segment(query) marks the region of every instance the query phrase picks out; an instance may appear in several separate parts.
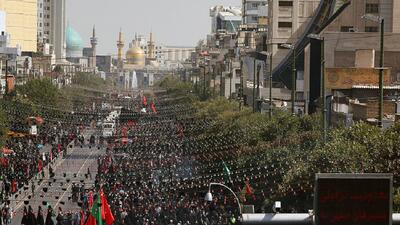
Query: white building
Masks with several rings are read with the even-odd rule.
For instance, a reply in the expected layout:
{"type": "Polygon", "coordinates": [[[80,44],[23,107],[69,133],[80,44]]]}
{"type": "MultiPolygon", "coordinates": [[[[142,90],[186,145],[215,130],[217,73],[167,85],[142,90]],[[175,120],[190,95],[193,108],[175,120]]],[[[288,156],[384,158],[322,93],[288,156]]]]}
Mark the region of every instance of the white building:
{"type": "MultiPolygon", "coordinates": [[[[53,45],[56,58],[57,62],[64,62],[66,57],[66,0],[44,0],[46,1],[50,1],[51,4],[50,9],[50,26],[49,31],[50,39],[50,44],[53,45]]],[[[46,33],[46,28],[45,31],[46,33]]]]}
{"type": "Polygon", "coordinates": [[[237,7],[231,7],[233,6],[226,7],[219,5],[215,6],[210,9],[211,25],[211,33],[214,34],[222,30],[228,33],[236,33],[242,21],[242,13],[241,8],[237,7]]]}
{"type": "Polygon", "coordinates": [[[37,30],[38,44],[39,50],[43,52],[44,55],[48,55],[55,54],[58,63],[59,62],[65,61],[66,55],[66,39],[65,35],[66,27],[66,9],[65,0],[37,0],[37,19],[38,17],[37,25],[38,29],[37,30]]]}
{"type": "Polygon", "coordinates": [[[164,61],[181,62],[183,62],[191,58],[191,53],[195,51],[195,49],[194,47],[176,46],[164,46],[161,52],[162,52],[164,61]]]}

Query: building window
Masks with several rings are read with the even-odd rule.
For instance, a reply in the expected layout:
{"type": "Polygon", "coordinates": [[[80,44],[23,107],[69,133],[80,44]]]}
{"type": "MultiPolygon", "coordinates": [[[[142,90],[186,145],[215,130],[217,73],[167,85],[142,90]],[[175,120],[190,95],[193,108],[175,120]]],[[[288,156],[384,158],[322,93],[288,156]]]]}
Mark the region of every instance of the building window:
{"type": "Polygon", "coordinates": [[[379,30],[380,29],[376,26],[366,26],[365,28],[365,32],[378,32],[379,30]]]}
{"type": "Polygon", "coordinates": [[[279,1],[279,6],[288,7],[293,6],[293,2],[291,1],[279,1]]]}
{"type": "Polygon", "coordinates": [[[340,31],[343,32],[353,32],[354,30],[353,26],[341,26],[340,31]]]}
{"type": "Polygon", "coordinates": [[[252,8],[258,8],[259,4],[260,3],[253,3],[251,4],[252,8]]]}
{"type": "Polygon", "coordinates": [[[372,14],[376,14],[379,13],[379,4],[371,3],[367,3],[366,6],[366,13],[372,14]]]}
{"type": "Polygon", "coordinates": [[[278,25],[279,28],[291,28],[292,26],[292,22],[279,22],[278,25]]]}

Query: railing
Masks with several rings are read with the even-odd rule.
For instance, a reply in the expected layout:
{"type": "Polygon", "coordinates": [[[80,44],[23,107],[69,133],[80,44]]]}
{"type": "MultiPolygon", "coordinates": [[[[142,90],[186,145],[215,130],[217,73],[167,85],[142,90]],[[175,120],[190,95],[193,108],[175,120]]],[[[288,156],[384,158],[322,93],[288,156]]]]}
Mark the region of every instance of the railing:
{"type": "MultiPolygon", "coordinates": [[[[282,213],[278,213],[274,214],[242,214],[242,224],[245,225],[314,225],[314,216],[306,213],[301,214],[297,214],[293,213],[292,214],[282,213]]],[[[400,225],[400,212],[392,214],[393,225],[400,225]]]]}

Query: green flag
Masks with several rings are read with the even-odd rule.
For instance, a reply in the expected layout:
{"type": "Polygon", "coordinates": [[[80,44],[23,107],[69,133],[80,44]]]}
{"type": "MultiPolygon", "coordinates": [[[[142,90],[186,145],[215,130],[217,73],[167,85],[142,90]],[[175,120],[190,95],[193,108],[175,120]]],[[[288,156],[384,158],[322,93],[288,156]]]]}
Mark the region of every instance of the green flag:
{"type": "Polygon", "coordinates": [[[100,195],[98,194],[95,201],[94,202],[92,208],[92,215],[96,220],[96,225],[103,225],[103,223],[101,213],[101,204],[100,195]]]}
{"type": "Polygon", "coordinates": [[[223,164],[223,168],[224,174],[226,178],[228,181],[228,182],[233,183],[231,179],[231,174],[230,170],[224,161],[222,162],[223,164]]]}

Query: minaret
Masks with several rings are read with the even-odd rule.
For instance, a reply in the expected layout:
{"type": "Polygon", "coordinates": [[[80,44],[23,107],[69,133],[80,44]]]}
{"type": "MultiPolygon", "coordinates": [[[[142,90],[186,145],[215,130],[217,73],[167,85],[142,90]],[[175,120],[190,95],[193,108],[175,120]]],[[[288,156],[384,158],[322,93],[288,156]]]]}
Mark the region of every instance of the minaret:
{"type": "Polygon", "coordinates": [[[120,28],[119,37],[119,38],[117,42],[118,54],[118,69],[121,70],[122,70],[123,64],[122,53],[124,46],[124,44],[122,32],[120,28]]]}
{"type": "Polygon", "coordinates": [[[95,26],[93,26],[93,30],[92,37],[90,39],[91,44],[92,48],[92,55],[90,60],[90,64],[89,67],[96,68],[96,50],[97,42],[98,44],[97,38],[95,34],[95,26]]]}
{"type": "Polygon", "coordinates": [[[155,45],[153,39],[153,35],[151,31],[150,34],[150,41],[148,43],[148,57],[150,60],[154,60],[155,58],[155,45]]]}

